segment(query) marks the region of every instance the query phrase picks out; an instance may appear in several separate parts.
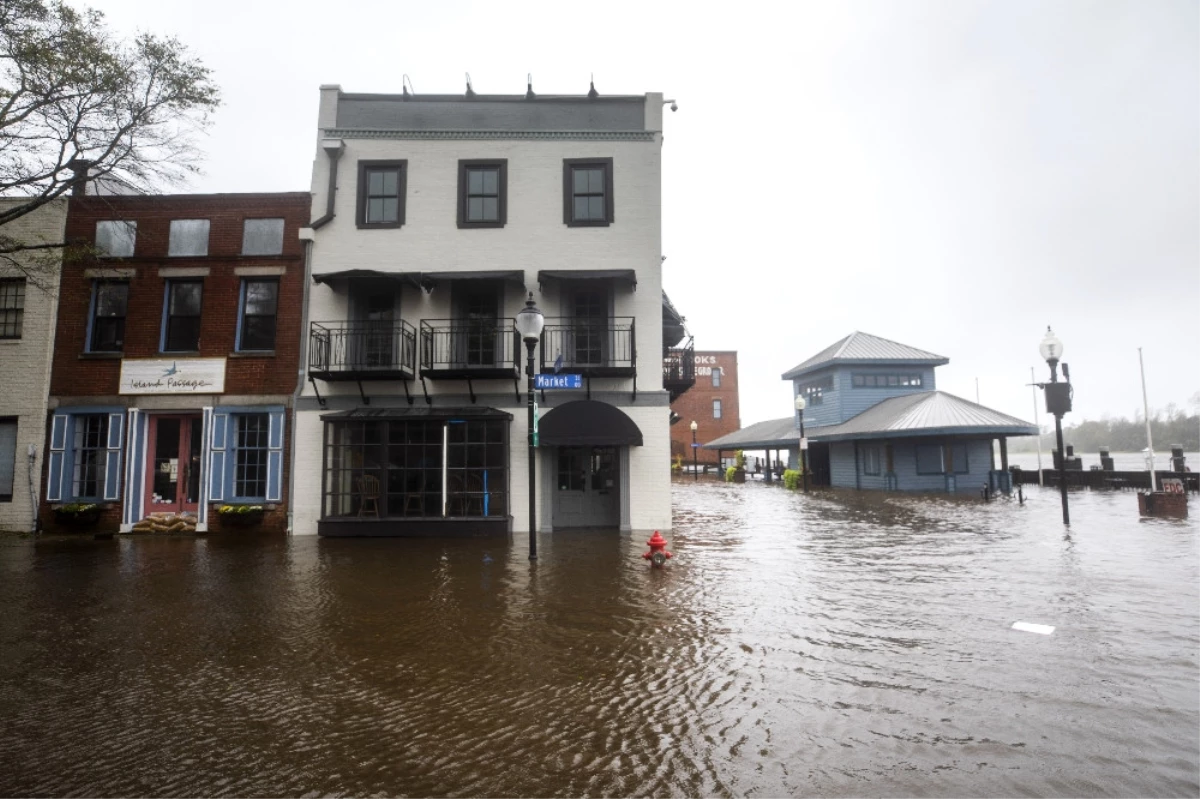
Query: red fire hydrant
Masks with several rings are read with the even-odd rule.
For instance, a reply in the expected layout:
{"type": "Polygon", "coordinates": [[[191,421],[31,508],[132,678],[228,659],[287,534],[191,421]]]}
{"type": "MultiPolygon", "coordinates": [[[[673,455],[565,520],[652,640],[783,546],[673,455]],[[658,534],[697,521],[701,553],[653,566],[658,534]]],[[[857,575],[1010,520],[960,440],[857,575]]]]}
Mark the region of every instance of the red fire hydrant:
{"type": "Polygon", "coordinates": [[[643,558],[651,562],[652,567],[659,568],[663,567],[667,559],[672,558],[672,553],[665,549],[667,542],[661,535],[657,529],[647,543],[651,547],[649,551],[643,554],[643,558]]]}

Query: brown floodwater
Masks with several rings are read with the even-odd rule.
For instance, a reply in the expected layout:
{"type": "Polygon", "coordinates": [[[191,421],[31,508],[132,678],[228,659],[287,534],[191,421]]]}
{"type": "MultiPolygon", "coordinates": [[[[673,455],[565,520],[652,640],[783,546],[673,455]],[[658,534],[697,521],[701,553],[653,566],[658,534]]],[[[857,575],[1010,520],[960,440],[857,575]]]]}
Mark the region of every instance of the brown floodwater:
{"type": "Polygon", "coordinates": [[[686,479],[673,484],[675,520],[667,569],[651,571],[641,557],[648,532],[592,531],[541,536],[536,565],[527,560],[527,539],[454,541],[119,537],[115,540],[0,538],[0,796],[694,796],[1196,796],[1200,791],[1200,528],[1195,521],[1139,521],[1134,494],[1073,492],[1070,535],[1065,535],[1055,491],[1032,489],[1027,503],[828,492],[803,495],[760,484],[737,486],[686,479]],[[1056,627],[1051,636],[1015,631],[1015,620],[1056,627]]]}

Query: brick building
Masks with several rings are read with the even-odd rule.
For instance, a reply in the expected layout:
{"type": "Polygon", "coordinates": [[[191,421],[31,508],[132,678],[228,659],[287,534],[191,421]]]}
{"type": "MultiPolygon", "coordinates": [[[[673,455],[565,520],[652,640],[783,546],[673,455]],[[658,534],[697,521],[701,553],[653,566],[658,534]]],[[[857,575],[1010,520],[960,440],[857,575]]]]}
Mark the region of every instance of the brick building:
{"type": "MultiPolygon", "coordinates": [[[[34,529],[35,505],[40,483],[56,302],[61,261],[58,250],[17,252],[0,260],[0,367],[5,379],[0,396],[0,531],[28,532],[34,529]]],[[[65,199],[54,201],[1,227],[0,237],[31,246],[62,243],[67,204],[65,199]]],[[[4,199],[0,207],[12,208],[26,202],[22,199],[4,199]]]]}
{"type": "MultiPolygon", "coordinates": [[[[671,460],[682,457],[686,466],[692,463],[692,435],[690,426],[693,421],[697,422],[696,441],[701,444],[741,429],[738,385],[737,353],[733,351],[696,351],[694,355],[695,371],[695,382],[692,388],[674,400],[670,409],[680,418],[671,427],[671,460]]],[[[695,460],[702,465],[717,465],[717,452],[699,449],[695,460]]]]}
{"type": "Polygon", "coordinates": [[[50,425],[42,520],[48,529],[59,525],[53,508],[74,502],[101,506],[101,529],[128,531],[153,512],[193,520],[200,531],[222,527],[215,509],[226,504],[264,506],[263,527],[286,529],[288,418],[297,384],[304,272],[299,230],[307,221],[311,197],[306,193],[151,196],[80,196],[71,198],[66,225],[67,240],[94,247],[97,255],[63,268],[50,386],[50,425]]]}

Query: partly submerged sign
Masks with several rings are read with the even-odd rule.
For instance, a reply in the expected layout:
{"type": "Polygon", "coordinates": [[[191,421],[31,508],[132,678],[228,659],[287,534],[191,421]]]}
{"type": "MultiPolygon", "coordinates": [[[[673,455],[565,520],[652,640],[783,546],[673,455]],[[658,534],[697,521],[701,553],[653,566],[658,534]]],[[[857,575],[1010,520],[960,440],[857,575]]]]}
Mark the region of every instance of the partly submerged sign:
{"type": "Polygon", "coordinates": [[[550,389],[578,389],[583,388],[583,379],[581,374],[554,374],[540,373],[535,375],[535,389],[543,390],[550,389]]]}
{"type": "Polygon", "coordinates": [[[167,358],[163,359],[122,359],[119,394],[213,394],[224,393],[226,358],[167,358]]]}

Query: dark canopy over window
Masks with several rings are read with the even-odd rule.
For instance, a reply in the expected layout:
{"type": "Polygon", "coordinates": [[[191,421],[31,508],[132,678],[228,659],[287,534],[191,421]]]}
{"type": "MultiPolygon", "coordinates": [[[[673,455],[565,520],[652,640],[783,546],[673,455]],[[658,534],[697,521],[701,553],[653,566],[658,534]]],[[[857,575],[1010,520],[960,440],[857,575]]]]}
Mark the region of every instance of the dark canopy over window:
{"type": "Polygon", "coordinates": [[[643,439],[640,429],[624,412],[609,404],[593,400],[579,400],[566,403],[547,412],[538,423],[539,446],[642,446],[643,439]]]}

